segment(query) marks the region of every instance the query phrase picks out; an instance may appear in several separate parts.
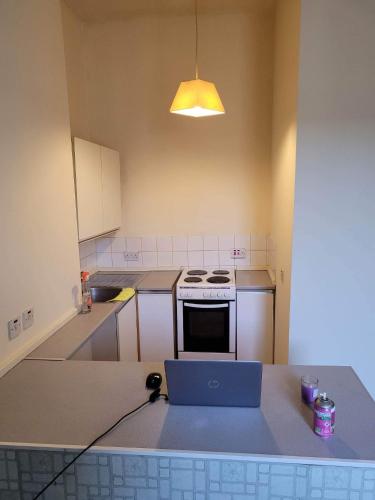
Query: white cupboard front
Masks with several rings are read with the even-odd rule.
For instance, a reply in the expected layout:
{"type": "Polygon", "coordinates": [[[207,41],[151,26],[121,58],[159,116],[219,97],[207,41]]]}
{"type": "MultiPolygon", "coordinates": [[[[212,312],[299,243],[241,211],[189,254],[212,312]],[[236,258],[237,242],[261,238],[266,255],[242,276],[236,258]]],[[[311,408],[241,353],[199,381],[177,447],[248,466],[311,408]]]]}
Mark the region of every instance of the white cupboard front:
{"type": "Polygon", "coordinates": [[[102,177],[102,196],[103,218],[103,232],[109,231],[114,228],[117,228],[121,226],[121,195],[120,172],[120,159],[119,152],[102,146],[101,151],[102,177]]]}
{"type": "Polygon", "coordinates": [[[137,320],[136,298],[132,297],[126,304],[117,314],[117,325],[119,349],[119,361],[138,361],[138,343],[137,320]]]}
{"type": "Polygon", "coordinates": [[[138,319],[139,331],[140,353],[140,361],[163,361],[167,359],[173,359],[175,355],[174,324],[174,310],[173,295],[170,293],[144,293],[138,295],[138,319]]]}
{"type": "Polygon", "coordinates": [[[237,360],[257,360],[262,362],[271,364],[273,363],[274,339],[274,294],[270,291],[239,291],[237,294],[237,360]]]}
{"type": "Polygon", "coordinates": [[[118,152],[82,139],[74,138],[75,171],[76,187],[76,195],[78,226],[79,240],[82,241],[119,228],[121,224],[121,196],[120,173],[120,160],[118,152]]]}
{"type": "Polygon", "coordinates": [[[92,237],[101,233],[103,225],[102,200],[101,154],[99,145],[80,139],[74,138],[75,162],[76,195],[79,239],[82,240],[92,237]]]}

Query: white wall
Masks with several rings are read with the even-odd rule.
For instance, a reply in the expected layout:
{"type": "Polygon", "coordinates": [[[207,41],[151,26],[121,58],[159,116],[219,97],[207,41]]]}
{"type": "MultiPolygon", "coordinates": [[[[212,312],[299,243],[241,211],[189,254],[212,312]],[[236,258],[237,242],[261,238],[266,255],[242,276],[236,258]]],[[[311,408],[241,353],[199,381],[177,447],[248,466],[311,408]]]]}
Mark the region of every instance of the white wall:
{"type": "Polygon", "coordinates": [[[275,17],[273,115],[272,148],[272,237],[269,252],[269,263],[274,272],[277,288],[277,297],[275,311],[275,362],[288,363],[289,339],[290,283],[291,269],[291,250],[293,223],[294,189],[296,154],[296,117],[298,74],[300,9],[300,0],[277,0],[275,17]]]}
{"type": "Polygon", "coordinates": [[[267,234],[270,229],[270,163],[271,141],[273,20],[272,11],[261,9],[257,12],[237,9],[233,12],[204,14],[200,18],[200,60],[201,78],[215,81],[227,111],[227,115],[196,120],[170,114],[169,108],[180,81],[194,77],[194,24],[192,15],[168,15],[134,16],[126,20],[82,24],[71,12],[64,15],[64,28],[67,48],[69,89],[72,95],[71,104],[72,129],[76,134],[120,151],[122,166],[123,222],[122,232],[127,235],[230,234],[267,234]],[[89,125],[81,122],[77,96],[82,95],[82,84],[88,97],[89,125]],[[80,52],[85,70],[83,79],[75,70],[80,52]]]}
{"type": "Polygon", "coordinates": [[[374,97],[375,81],[374,51],[375,43],[375,4],[373,0],[354,2],[350,0],[302,0],[302,6],[297,158],[291,304],[290,363],[344,364],[353,366],[373,396],[375,396],[375,308],[374,293],[375,271],[374,261],[375,253],[375,101],[374,97]]]}
{"type": "Polygon", "coordinates": [[[57,0],[33,0],[29,1],[1,1],[0,9],[1,113],[0,117],[1,171],[0,193],[1,237],[0,371],[8,364],[27,353],[30,347],[59,324],[75,313],[75,305],[79,284],[79,261],[75,212],[73,175],[60,7],[57,0]],[[33,327],[25,331],[13,342],[8,342],[7,321],[17,316],[33,305],[35,313],[35,322],[33,327]]]}

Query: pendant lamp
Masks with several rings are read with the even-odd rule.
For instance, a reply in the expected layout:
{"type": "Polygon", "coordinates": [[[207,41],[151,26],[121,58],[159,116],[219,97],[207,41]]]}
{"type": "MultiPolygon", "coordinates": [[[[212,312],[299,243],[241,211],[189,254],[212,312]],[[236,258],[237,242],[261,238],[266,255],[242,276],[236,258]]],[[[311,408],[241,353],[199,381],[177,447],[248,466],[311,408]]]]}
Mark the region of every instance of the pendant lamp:
{"type": "Polygon", "coordinates": [[[188,81],[182,81],[179,86],[176,94],[170,108],[171,113],[179,114],[194,117],[200,117],[216,115],[225,113],[225,111],[219,95],[213,82],[206,81],[199,78],[198,67],[198,17],[197,0],[195,0],[195,79],[188,81]]]}

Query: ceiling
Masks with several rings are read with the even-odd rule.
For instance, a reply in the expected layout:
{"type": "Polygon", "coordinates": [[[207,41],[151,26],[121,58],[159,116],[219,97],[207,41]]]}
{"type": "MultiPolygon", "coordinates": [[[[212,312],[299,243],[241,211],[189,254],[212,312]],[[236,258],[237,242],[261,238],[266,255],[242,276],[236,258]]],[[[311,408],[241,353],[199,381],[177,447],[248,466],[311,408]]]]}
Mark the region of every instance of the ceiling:
{"type": "MultiPolygon", "coordinates": [[[[194,10],[194,0],[64,0],[67,5],[84,21],[91,22],[102,22],[138,16],[153,15],[179,15],[192,14],[194,10]]],[[[198,10],[202,13],[208,12],[215,13],[220,13],[242,11],[267,12],[273,9],[275,0],[200,0],[198,3],[198,10]]]]}

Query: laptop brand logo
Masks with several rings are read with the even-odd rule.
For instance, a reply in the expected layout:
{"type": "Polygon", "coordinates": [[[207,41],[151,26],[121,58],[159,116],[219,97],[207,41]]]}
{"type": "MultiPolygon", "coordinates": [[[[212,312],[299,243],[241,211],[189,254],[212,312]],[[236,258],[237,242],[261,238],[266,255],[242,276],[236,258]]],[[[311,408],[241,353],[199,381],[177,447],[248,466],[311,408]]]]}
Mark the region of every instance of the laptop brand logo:
{"type": "Polygon", "coordinates": [[[209,389],[218,389],[220,386],[220,382],[216,379],[211,379],[208,381],[208,385],[209,389]]]}

